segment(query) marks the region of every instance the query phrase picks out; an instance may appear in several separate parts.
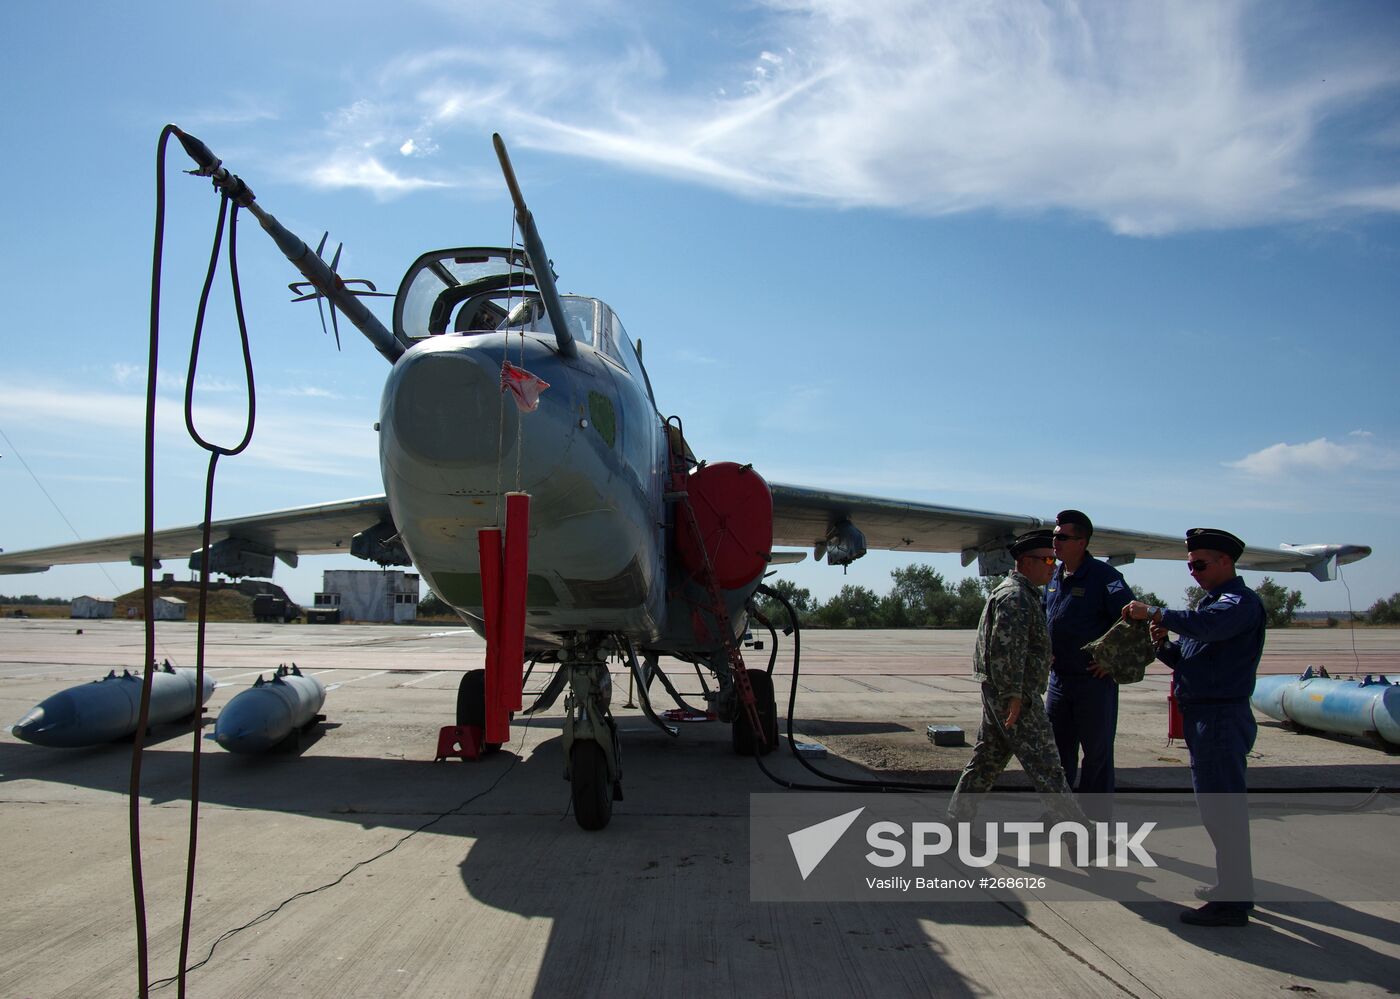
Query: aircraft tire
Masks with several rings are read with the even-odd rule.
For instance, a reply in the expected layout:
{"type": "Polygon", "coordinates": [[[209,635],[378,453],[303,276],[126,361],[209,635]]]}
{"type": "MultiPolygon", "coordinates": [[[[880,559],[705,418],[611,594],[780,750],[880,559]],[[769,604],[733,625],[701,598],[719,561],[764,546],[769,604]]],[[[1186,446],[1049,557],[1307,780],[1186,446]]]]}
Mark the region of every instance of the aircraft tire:
{"type": "MultiPolygon", "coordinates": [[[[458,727],[472,725],[484,728],[485,704],[485,670],[467,670],[459,685],[456,709],[456,723],[458,727]]],[[[484,749],[489,753],[500,749],[501,743],[484,743],[484,749]]]]}
{"type": "Polygon", "coordinates": [[[748,675],[755,699],[759,719],[765,734],[767,745],[756,754],[756,741],[749,725],[747,714],[741,709],[731,725],[732,742],[735,753],[746,756],[765,755],[777,746],[777,719],[775,695],[771,676],[763,670],[749,670],[748,675]]]}
{"type": "Polygon", "coordinates": [[[579,739],[574,742],[571,749],[571,791],[574,811],[577,823],[583,830],[596,831],[607,826],[611,817],[613,797],[613,787],[609,777],[606,757],[601,746],[591,739],[579,739]]]}

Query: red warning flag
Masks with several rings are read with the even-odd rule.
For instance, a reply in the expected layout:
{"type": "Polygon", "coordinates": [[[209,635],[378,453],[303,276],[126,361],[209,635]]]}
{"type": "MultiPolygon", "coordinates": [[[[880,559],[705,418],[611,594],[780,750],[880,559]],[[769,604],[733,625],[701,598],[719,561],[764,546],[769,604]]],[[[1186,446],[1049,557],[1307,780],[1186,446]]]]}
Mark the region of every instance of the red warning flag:
{"type": "Polygon", "coordinates": [[[516,366],[507,361],[503,361],[501,375],[502,391],[509,391],[521,412],[532,412],[537,409],[540,394],[549,387],[548,383],[524,369],[516,366]]]}

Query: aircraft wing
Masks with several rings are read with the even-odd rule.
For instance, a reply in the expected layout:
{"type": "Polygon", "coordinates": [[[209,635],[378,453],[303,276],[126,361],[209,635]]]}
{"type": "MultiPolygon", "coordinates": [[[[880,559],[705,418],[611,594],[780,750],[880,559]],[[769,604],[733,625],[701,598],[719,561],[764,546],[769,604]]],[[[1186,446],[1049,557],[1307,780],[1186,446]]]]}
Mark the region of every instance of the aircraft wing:
{"type": "MultiPolygon", "coordinates": [[[[959,553],[965,566],[980,558],[983,567],[992,572],[1004,571],[1006,563],[1000,554],[1013,536],[1038,527],[1053,528],[1053,518],[1043,519],[1031,515],[988,512],[822,490],[770,482],[774,505],[774,545],[815,548],[817,559],[826,554],[838,564],[849,554],[854,539],[844,525],[851,524],[863,537],[863,546],[876,549],[959,553]]],[[[1335,566],[1363,559],[1372,552],[1368,545],[1311,544],[1273,548],[1248,546],[1237,564],[1240,568],[1275,572],[1308,571],[1321,580],[1335,578],[1335,566]]],[[[1120,566],[1139,558],[1185,560],[1183,537],[1095,526],[1091,548],[1093,554],[1120,566]]]]}
{"type": "MultiPolygon", "coordinates": [[[[298,555],[350,552],[353,536],[390,519],[386,496],[379,495],[214,521],[211,526],[211,548],[223,541],[243,542],[295,566],[298,555]]],[[[11,552],[0,552],[0,574],[44,571],[53,565],[129,561],[139,565],[144,546],[143,533],[11,552]]],[[[155,559],[183,562],[202,546],[202,528],[199,524],[155,531],[155,559]]]]}

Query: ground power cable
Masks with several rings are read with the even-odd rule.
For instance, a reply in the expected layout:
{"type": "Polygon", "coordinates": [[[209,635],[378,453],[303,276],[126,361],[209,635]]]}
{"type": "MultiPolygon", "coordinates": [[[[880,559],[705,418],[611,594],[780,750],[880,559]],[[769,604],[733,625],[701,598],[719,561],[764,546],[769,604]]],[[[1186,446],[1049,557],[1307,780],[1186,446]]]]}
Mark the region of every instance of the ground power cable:
{"type": "MultiPolygon", "coordinates": [[[[195,964],[183,969],[183,975],[200,969],[209,962],[220,944],[244,931],[269,920],[289,905],[301,898],[317,894],[339,885],[356,871],[388,856],[409,840],[440,822],[456,814],[493,791],[522,759],[525,740],[530,728],[530,719],[528,715],[521,731],[520,745],[510,762],[488,787],[472,795],[452,808],[440,813],[404,835],[387,847],[375,854],[354,864],[333,880],[314,888],[295,893],[247,922],[225,932],[214,940],[204,958],[195,964]]],[[[179,975],[153,982],[151,990],[161,989],[176,981],[179,975]]]]}

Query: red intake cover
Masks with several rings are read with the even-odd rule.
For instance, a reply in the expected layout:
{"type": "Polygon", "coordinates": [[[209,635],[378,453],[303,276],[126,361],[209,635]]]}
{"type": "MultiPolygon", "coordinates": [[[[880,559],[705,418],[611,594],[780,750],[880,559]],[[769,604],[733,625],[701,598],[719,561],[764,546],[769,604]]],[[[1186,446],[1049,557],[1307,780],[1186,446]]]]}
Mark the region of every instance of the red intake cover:
{"type": "MultiPolygon", "coordinates": [[[[756,472],[732,462],[721,462],[700,467],[686,477],[686,485],[698,528],[720,588],[732,589],[751,582],[765,571],[772,546],[772,497],[765,480],[756,472]]],[[[703,568],[700,546],[694,537],[684,510],[677,509],[677,552],[689,573],[698,574],[703,568]]]]}

